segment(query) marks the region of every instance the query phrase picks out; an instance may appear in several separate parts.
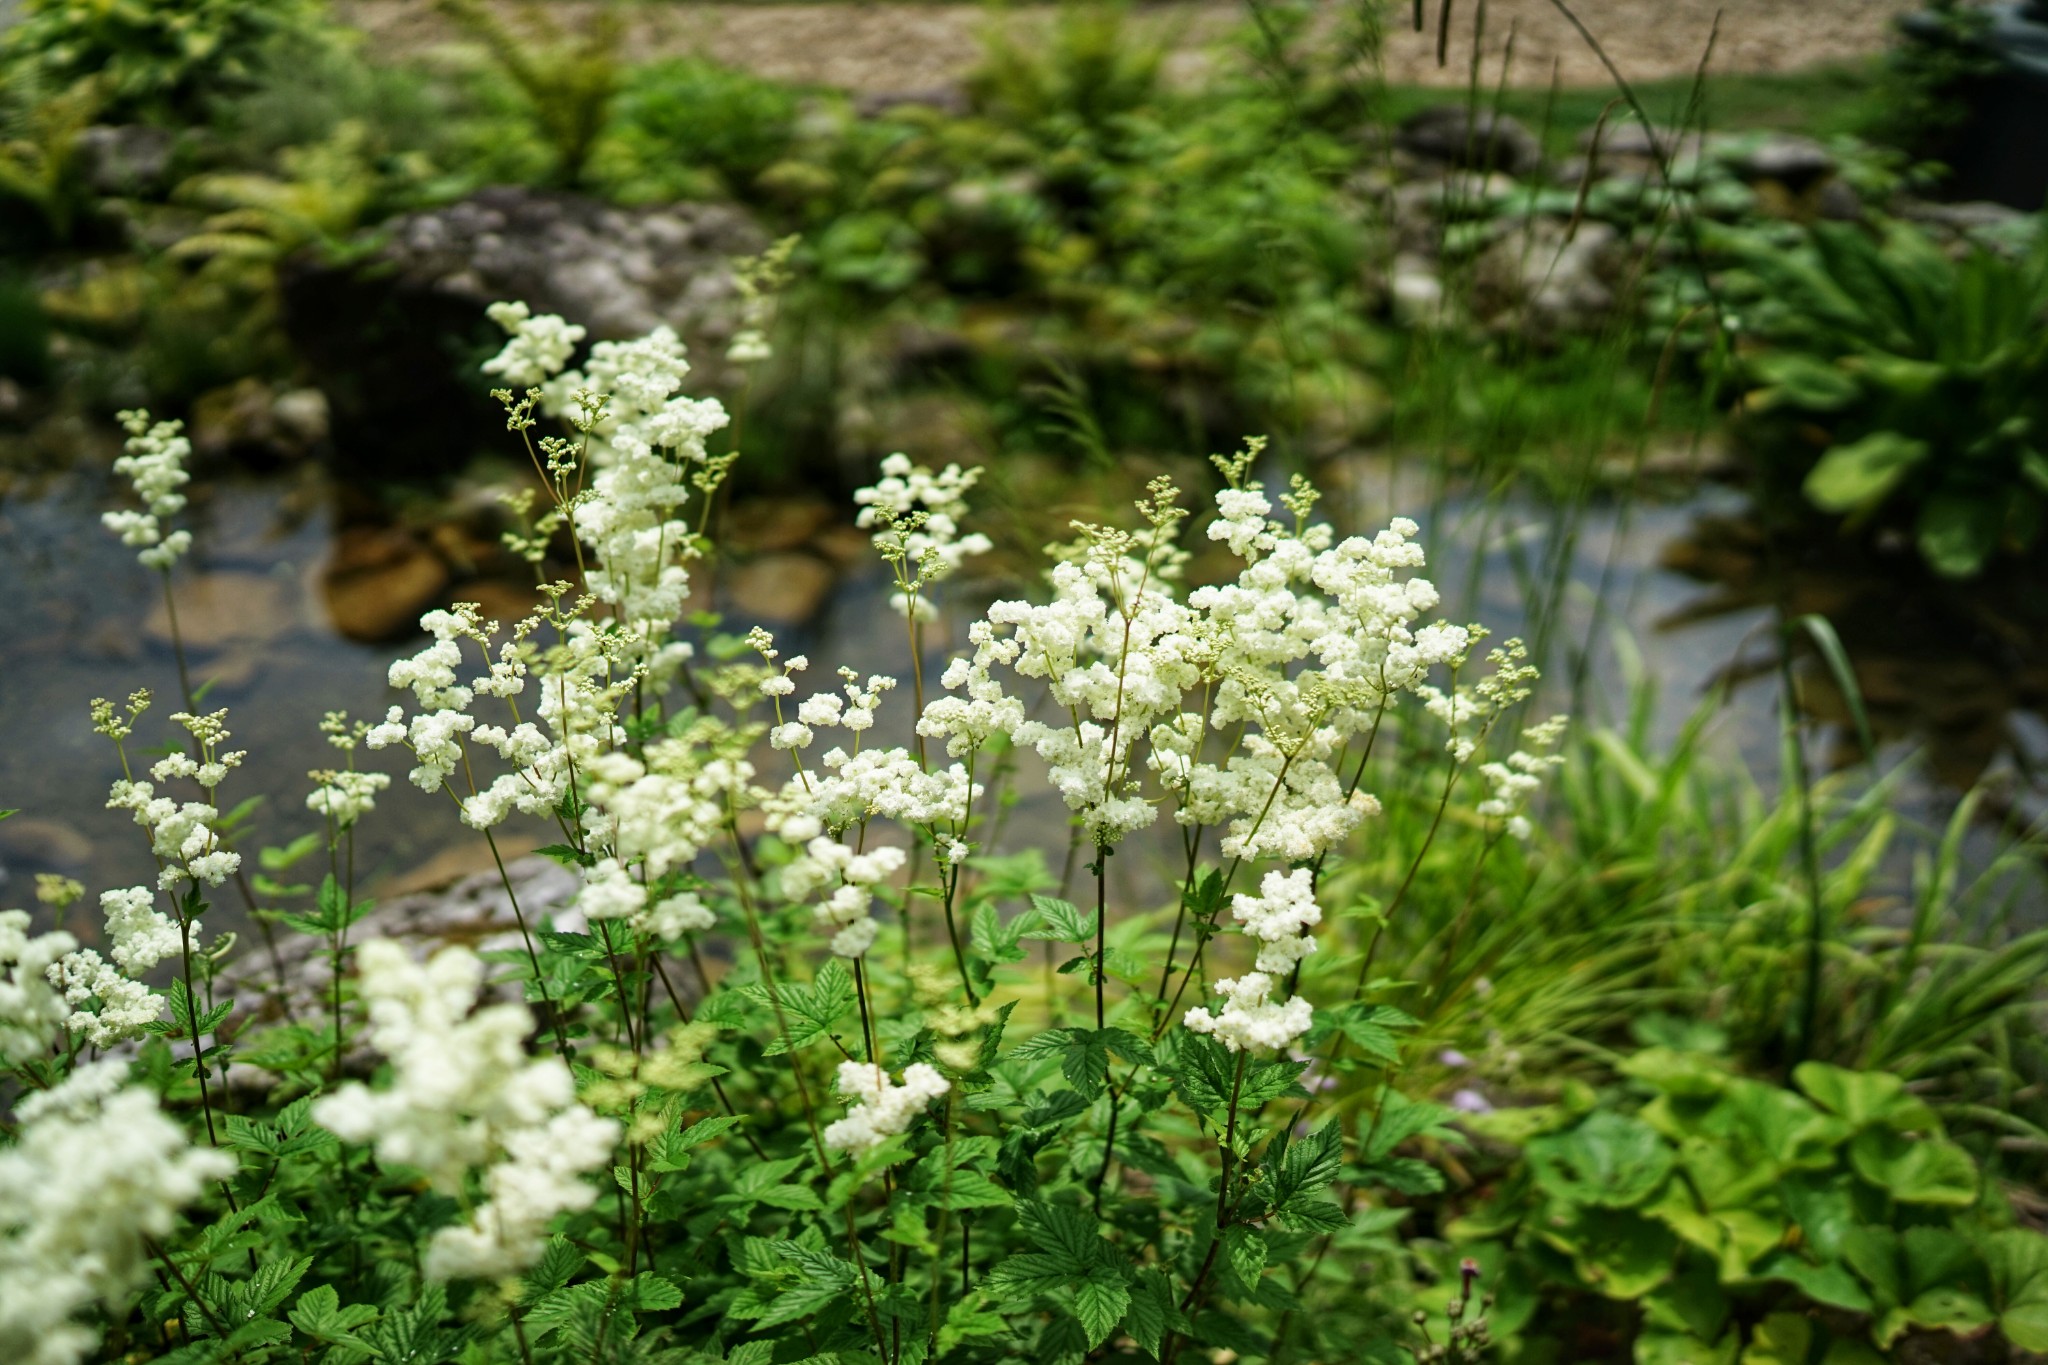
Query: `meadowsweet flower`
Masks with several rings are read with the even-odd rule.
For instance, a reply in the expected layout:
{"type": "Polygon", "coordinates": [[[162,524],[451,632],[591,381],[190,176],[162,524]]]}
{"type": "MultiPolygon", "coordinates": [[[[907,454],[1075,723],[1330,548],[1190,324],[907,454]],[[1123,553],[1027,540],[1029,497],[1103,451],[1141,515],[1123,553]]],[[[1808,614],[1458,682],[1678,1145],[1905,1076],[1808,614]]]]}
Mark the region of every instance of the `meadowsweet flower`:
{"type": "Polygon", "coordinates": [[[487,307],[486,315],[509,335],[504,349],[483,364],[483,371],[520,387],[539,384],[559,372],[587,333],[582,326],[569,323],[558,315],[534,315],[524,302],[498,302],[487,307]]]}
{"type": "Polygon", "coordinates": [[[390,940],[372,940],[359,949],[359,993],[369,1007],[371,1044],[391,1060],[392,1085],[381,1092],[353,1083],[315,1103],[314,1120],[350,1141],[372,1143],[381,1164],[416,1168],[442,1193],[460,1194],[470,1173],[482,1169],[485,1198],[464,1224],[438,1230],[428,1248],[426,1269],[434,1277],[516,1274],[539,1255],[552,1217],[594,1204],[598,1192],[583,1176],[608,1164],[620,1129],[576,1102],[572,1075],[558,1058],[528,1059],[523,1045],[535,1024],[524,1004],[477,1005],[484,974],[482,962],[464,948],[446,948],[422,965],[390,940]]]}
{"type": "Polygon", "coordinates": [[[48,1052],[67,1016],[65,1002],[47,980],[47,974],[58,961],[78,947],[70,934],[57,930],[32,937],[28,932],[32,917],[25,910],[0,910],[0,1058],[17,1064],[48,1052]]]}
{"type": "Polygon", "coordinates": [[[1256,970],[1276,976],[1290,971],[1302,958],[1315,951],[1315,941],[1308,931],[1321,922],[1321,912],[1314,895],[1313,873],[1305,868],[1288,873],[1268,872],[1262,880],[1258,896],[1239,893],[1233,897],[1233,916],[1244,934],[1259,944],[1256,970]]]}
{"type": "Polygon", "coordinates": [[[874,887],[906,865],[907,857],[902,849],[884,845],[859,854],[830,836],[818,835],[805,844],[804,851],[781,870],[779,884],[783,895],[792,901],[802,901],[827,886],[835,888],[814,910],[814,917],[822,926],[835,930],[830,946],[834,955],[858,959],[871,948],[879,934],[880,924],[870,916],[874,887]]]}
{"type": "Polygon", "coordinates": [[[307,798],[307,808],[332,821],[338,829],[348,829],[375,808],[375,795],[389,787],[389,776],[379,772],[344,770],[314,770],[308,774],[317,785],[307,798]]]}
{"type": "Polygon", "coordinates": [[[126,1064],[108,1060],[81,1067],[56,1088],[24,1098],[17,1113],[23,1125],[17,1144],[0,1151],[0,1358],[23,1365],[76,1365],[97,1347],[97,1333],[73,1320],[97,1301],[116,1309],[149,1279],[148,1240],[170,1234],[179,1210],[235,1169],[229,1154],[190,1147],[183,1130],[160,1112],[155,1096],[142,1087],[125,1087],[126,1064]]]}
{"type": "Polygon", "coordinates": [[[1192,1031],[1213,1036],[1232,1052],[1244,1050],[1272,1051],[1288,1046],[1307,1033],[1314,1022],[1311,1004],[1298,996],[1276,1003],[1270,998],[1275,984],[1271,976],[1256,970],[1234,980],[1227,979],[1215,982],[1215,990],[1227,1001],[1221,1013],[1213,1015],[1207,1008],[1196,1007],[1185,1013],[1184,1024],[1192,1031]]]}
{"type": "Polygon", "coordinates": [[[1534,830],[1523,812],[1536,791],[1540,789],[1544,775],[1564,762],[1562,755],[1548,752],[1562,736],[1566,718],[1556,717],[1528,729],[1521,740],[1526,747],[1512,752],[1505,761],[1483,763],[1478,771],[1488,785],[1489,795],[1476,806],[1477,813],[1488,820],[1501,820],[1506,833],[1518,840],[1528,840],[1534,830]]]}
{"type": "Polygon", "coordinates": [[[183,529],[164,534],[161,521],[185,508],[187,499],[179,490],[190,481],[184,464],[191,454],[190,443],[184,436],[181,421],[152,422],[146,410],[120,412],[119,418],[128,434],[124,455],[115,460],[114,472],[127,476],[147,511],[122,510],[103,513],[102,524],[121,538],[123,544],[138,549],[138,560],[145,566],[166,571],[191,548],[191,534],[183,529]]]}
{"type": "Polygon", "coordinates": [[[905,1068],[900,1085],[894,1084],[880,1066],[849,1061],[840,1064],[835,1081],[835,1091],[854,1102],[848,1116],[829,1125],[822,1136],[828,1149],[864,1154],[890,1137],[904,1133],[932,1101],[950,1091],[950,1083],[932,1066],[920,1062],[905,1068]]]}
{"type": "Polygon", "coordinates": [[[174,890],[183,882],[194,881],[217,887],[240,867],[240,855],[224,848],[214,827],[219,817],[215,806],[201,802],[180,803],[170,798],[156,795],[152,783],[118,780],[111,784],[107,808],[130,810],[136,823],[149,833],[152,850],[164,866],[159,875],[159,889],[174,890]]]}
{"type": "Polygon", "coordinates": [[[47,969],[46,977],[74,1009],[63,1021],[70,1032],[83,1035],[94,1047],[103,1048],[143,1036],[163,1012],[164,1000],[141,982],[130,978],[92,949],[81,949],[67,953],[47,969]]]}
{"type": "MultiPolygon", "coordinates": [[[[163,960],[181,953],[183,940],[178,926],[154,907],[155,894],[142,886],[104,892],[100,899],[110,945],[110,957],[127,973],[135,977],[147,972],[163,960]]],[[[198,932],[199,925],[195,920],[192,931],[198,932]]]]}
{"type": "Polygon", "coordinates": [[[897,591],[891,599],[894,610],[928,619],[936,614],[923,589],[956,573],[967,557],[987,553],[992,543],[983,533],[961,533],[960,522],[968,511],[966,496],[981,478],[982,470],[950,464],[936,474],[898,452],[882,461],[878,482],[855,491],[858,527],[874,530],[873,542],[889,561],[901,566],[900,584],[908,583],[917,591],[897,591]]]}

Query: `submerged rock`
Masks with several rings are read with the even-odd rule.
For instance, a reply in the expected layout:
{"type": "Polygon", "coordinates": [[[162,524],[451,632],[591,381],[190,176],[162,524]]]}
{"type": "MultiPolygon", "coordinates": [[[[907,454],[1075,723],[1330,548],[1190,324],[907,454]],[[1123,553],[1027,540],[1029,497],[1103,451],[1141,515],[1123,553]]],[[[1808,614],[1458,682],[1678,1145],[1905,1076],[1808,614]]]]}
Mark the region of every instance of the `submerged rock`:
{"type": "Polygon", "coordinates": [[[727,582],[727,595],[735,612],[744,619],[780,624],[801,624],[814,618],[829,596],[837,575],[832,565],[812,555],[797,551],[764,554],[734,570],[727,582]]]}
{"type": "Polygon", "coordinates": [[[437,600],[451,579],[450,569],[432,549],[401,529],[357,526],[344,529],[337,535],[321,577],[322,599],[334,628],[347,638],[363,642],[383,641],[415,629],[420,614],[437,600]]]}
{"type": "Polygon", "coordinates": [[[327,437],[328,409],[326,397],[317,389],[296,389],[280,392],[258,378],[245,378],[234,384],[203,393],[194,401],[189,433],[196,452],[207,457],[250,456],[261,458],[288,458],[304,455],[327,437]]]}
{"type": "MultiPolygon", "coordinates": [[[[276,638],[294,626],[292,594],[288,584],[271,575],[240,571],[221,571],[177,578],[175,585],[177,633],[188,652],[205,654],[235,643],[258,643],[276,638]]],[[[144,622],[145,635],[155,642],[167,644],[172,640],[171,615],[159,599],[144,622]]]]}

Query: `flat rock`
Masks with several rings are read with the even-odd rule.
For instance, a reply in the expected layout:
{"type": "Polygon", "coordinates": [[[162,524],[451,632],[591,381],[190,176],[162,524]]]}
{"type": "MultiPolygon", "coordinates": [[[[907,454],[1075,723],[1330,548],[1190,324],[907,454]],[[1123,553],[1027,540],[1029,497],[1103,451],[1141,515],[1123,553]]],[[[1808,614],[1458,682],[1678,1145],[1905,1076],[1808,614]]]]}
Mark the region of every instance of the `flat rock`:
{"type": "Polygon", "coordinates": [[[201,394],[193,403],[189,433],[196,452],[204,456],[253,455],[293,457],[305,454],[328,434],[328,412],[325,396],[317,389],[276,390],[260,379],[246,377],[236,383],[201,394]]]}
{"type": "Polygon", "coordinates": [[[1473,311],[1484,320],[1531,323],[1541,330],[1583,329],[1601,322],[1614,307],[1614,291],[1608,278],[1611,250],[1618,239],[1614,227],[1597,221],[1580,221],[1574,230],[1563,220],[1541,218],[1512,225],[1475,263],[1471,290],[1473,311]]]}
{"type": "MultiPolygon", "coordinates": [[[[524,941],[505,884],[494,868],[443,880],[436,886],[388,897],[350,930],[350,944],[385,938],[401,943],[419,960],[443,947],[460,944],[481,952],[522,948],[524,941]]],[[[231,1035],[250,1024],[319,1020],[330,1007],[332,976],[320,939],[288,932],[277,937],[275,956],[255,944],[237,956],[218,979],[217,993],[236,1002],[227,1030],[231,1035]]],[[[531,856],[509,860],[505,871],[529,930],[537,930],[546,919],[572,933],[585,927],[580,912],[567,909],[579,883],[572,873],[546,858],[531,856]]],[[[230,1082],[252,1090],[266,1089],[276,1079],[255,1068],[235,1067],[230,1082]]],[[[375,1059],[361,1048],[346,1064],[352,1072],[366,1071],[375,1059]]],[[[515,987],[501,979],[489,992],[492,999],[517,999],[515,987]]]]}

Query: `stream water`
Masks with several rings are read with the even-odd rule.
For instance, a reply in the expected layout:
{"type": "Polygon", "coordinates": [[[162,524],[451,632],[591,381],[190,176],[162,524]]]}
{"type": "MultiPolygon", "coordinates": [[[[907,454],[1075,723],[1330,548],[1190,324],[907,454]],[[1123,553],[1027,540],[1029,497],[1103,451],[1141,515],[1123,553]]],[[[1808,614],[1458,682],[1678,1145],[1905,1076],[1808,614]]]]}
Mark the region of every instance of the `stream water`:
{"type": "MultiPolygon", "coordinates": [[[[1555,599],[1543,711],[1573,708],[1581,725],[1617,722],[1641,685],[1655,689],[1652,728],[1661,743],[1675,736],[1723,676],[1739,678],[1720,705],[1712,742],[1771,786],[1778,744],[1774,609],[1664,566],[1709,529],[1740,517],[1742,497],[1710,486],[1675,502],[1593,503],[1572,512],[1529,501],[1440,492],[1382,461],[1346,466],[1329,509],[1344,529],[1373,529],[1398,512],[1422,520],[1448,618],[1485,620],[1499,637],[1531,631],[1530,602],[1555,599]],[[1561,573],[1545,556],[1562,543],[1561,573]]],[[[158,704],[135,742],[159,745],[179,691],[156,575],[139,567],[99,524],[100,511],[119,502],[102,461],[82,459],[65,471],[12,484],[0,502],[0,805],[21,811],[0,824],[0,904],[29,904],[37,871],[79,876],[91,894],[153,876],[142,833],[103,803],[120,761],[87,720],[88,699],[150,688],[158,704]]],[[[368,646],[343,639],[328,622],[318,579],[336,525],[332,499],[313,470],[195,485],[196,551],[178,570],[179,611],[206,709],[228,707],[235,745],[251,755],[223,792],[223,805],[262,795],[237,843],[248,853],[317,828],[304,804],[308,771],[336,765],[316,725],[330,709],[375,718],[396,698],[384,681],[389,662],[418,642],[368,646]]],[[[1948,695],[1887,708],[1886,764],[1922,746],[1978,745],[1959,762],[1921,764],[1907,802],[1937,820],[1961,783],[1986,770],[2016,775],[2021,807],[2032,802],[2029,754],[2048,751],[2035,694],[1996,687],[1965,706],[1964,735],[1924,721],[1983,683],[1962,683],[1953,656],[1928,681],[1948,695]]],[[[449,799],[412,789],[392,755],[362,754],[365,762],[395,771],[394,784],[357,837],[358,884],[385,892],[480,866],[482,845],[459,825],[449,799]]],[[[843,575],[810,629],[781,631],[785,649],[866,671],[904,672],[901,628],[887,611],[884,576],[877,565],[843,575]]],[[[1059,812],[1041,797],[1019,809],[1020,827],[1058,842],[1059,812]]],[[[1858,673],[1891,677],[1884,622],[1874,648],[1858,657],[1858,673]]],[[[1829,719],[1825,670],[1807,661],[1819,718],[1829,719]]],[[[1873,585],[1899,636],[1912,612],[1873,585]]],[[[504,835],[517,848],[547,841],[539,825],[504,835]]],[[[1858,599],[1836,595],[1837,606],[1853,618],[1858,599]]],[[[1996,658],[1975,672],[1999,676],[1996,658]]]]}

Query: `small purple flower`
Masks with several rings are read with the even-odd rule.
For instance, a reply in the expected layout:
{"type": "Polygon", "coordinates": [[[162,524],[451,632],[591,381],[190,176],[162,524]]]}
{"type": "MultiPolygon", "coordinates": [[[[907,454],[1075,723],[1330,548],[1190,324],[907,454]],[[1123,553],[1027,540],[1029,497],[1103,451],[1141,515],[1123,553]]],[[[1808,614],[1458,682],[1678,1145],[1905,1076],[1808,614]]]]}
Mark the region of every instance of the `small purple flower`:
{"type": "Polygon", "coordinates": [[[1479,1091],[1469,1088],[1461,1088],[1452,1095],[1450,1102],[1452,1108],[1464,1113],[1477,1114],[1491,1113],[1495,1106],[1479,1091]]]}
{"type": "Polygon", "coordinates": [[[1462,1069],[1471,1066],[1471,1059],[1465,1054],[1455,1049],[1446,1049],[1439,1053],[1438,1061],[1442,1064],[1453,1069],[1462,1069]]]}

